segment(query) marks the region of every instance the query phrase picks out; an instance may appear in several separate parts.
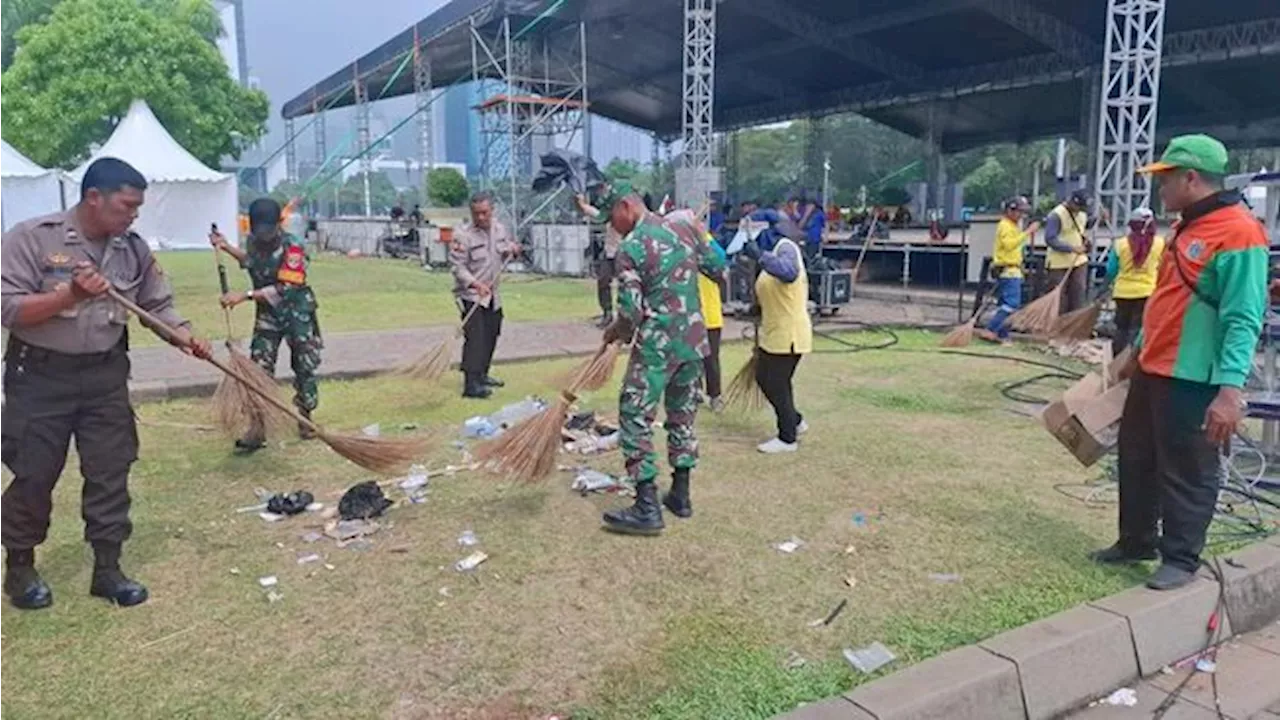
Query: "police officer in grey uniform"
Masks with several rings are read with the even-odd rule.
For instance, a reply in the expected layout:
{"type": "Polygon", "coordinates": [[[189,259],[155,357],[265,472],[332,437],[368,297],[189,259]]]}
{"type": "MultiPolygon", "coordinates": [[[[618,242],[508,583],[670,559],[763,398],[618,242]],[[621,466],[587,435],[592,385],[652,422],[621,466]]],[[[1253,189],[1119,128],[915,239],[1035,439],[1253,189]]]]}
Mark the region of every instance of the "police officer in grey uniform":
{"type": "Polygon", "coordinates": [[[90,593],[127,607],[146,601],[147,588],[124,575],[119,564],[122,543],[130,536],[128,473],[137,456],[138,440],[128,393],[127,311],[104,294],[110,286],[179,331],[178,347],[201,358],[211,355],[209,342],[192,337],[188,324],[174,309],[172,290],[145,241],[129,230],[143,202],[146,180],[135,168],[116,158],[99,158],[84,173],[79,203],[67,211],[24,221],[3,235],[0,318],[9,335],[4,357],[3,463],[14,475],[0,502],[0,538],[7,554],[3,589],[15,607],[31,610],[50,606],[53,594],[34,567],[34,549],[46,539],[52,505],[52,492],[65,465],[70,439],[75,438],[83,478],[82,507],[86,538],[96,555],[90,593]]]}
{"type": "Polygon", "coordinates": [[[520,254],[520,246],[515,242],[505,226],[493,217],[492,196],[486,192],[479,192],[470,199],[470,221],[459,228],[450,247],[449,258],[455,281],[454,293],[463,317],[467,318],[464,328],[464,343],[461,366],[464,374],[463,398],[485,398],[490,396],[492,387],[500,387],[504,384],[489,374],[503,319],[502,303],[498,288],[506,261],[520,254]]]}

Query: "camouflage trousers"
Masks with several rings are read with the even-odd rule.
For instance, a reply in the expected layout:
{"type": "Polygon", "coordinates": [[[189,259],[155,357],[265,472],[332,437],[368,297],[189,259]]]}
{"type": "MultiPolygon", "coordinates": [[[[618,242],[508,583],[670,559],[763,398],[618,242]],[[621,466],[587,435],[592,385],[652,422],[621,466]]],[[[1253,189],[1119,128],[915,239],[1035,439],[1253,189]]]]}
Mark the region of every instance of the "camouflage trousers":
{"type": "Polygon", "coordinates": [[[696,466],[698,451],[694,427],[703,367],[700,361],[672,363],[653,362],[641,357],[640,352],[632,352],[619,398],[620,446],[624,457],[627,474],[633,482],[652,482],[658,476],[658,470],[652,428],[660,401],[665,403],[668,458],[672,468],[692,468],[696,466]]]}
{"type": "Polygon", "coordinates": [[[293,373],[294,405],[300,409],[311,413],[318,405],[318,387],[316,373],[321,361],[320,350],[323,346],[315,321],[313,317],[309,323],[296,323],[288,332],[271,323],[257,323],[250,347],[252,359],[270,375],[274,375],[281,341],[287,342],[290,350],[290,360],[293,373]]]}

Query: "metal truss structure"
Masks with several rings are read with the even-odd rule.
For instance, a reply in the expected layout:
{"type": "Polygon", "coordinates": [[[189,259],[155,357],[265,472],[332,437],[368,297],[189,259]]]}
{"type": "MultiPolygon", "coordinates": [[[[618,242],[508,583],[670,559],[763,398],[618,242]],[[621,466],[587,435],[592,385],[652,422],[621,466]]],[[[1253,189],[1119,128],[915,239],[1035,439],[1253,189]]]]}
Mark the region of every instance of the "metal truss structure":
{"type": "Polygon", "coordinates": [[[415,26],[414,31],[413,62],[415,106],[418,114],[420,181],[423,194],[428,192],[428,173],[434,164],[433,127],[432,113],[430,108],[432,85],[431,65],[429,56],[415,26]]]}
{"type": "Polygon", "coordinates": [[[684,0],[683,26],[684,30],[683,54],[682,115],[683,163],[686,168],[709,168],[713,162],[713,114],[715,59],[715,0],[684,0]]]}
{"type": "Polygon", "coordinates": [[[472,22],[470,26],[473,80],[485,95],[477,107],[480,138],[480,179],[482,187],[498,195],[509,226],[515,231],[522,227],[529,216],[536,213],[530,188],[535,166],[535,155],[554,146],[567,147],[580,137],[586,148],[587,115],[586,30],[582,22],[556,29],[513,32],[510,16],[503,18],[489,31],[472,22]]]}
{"type": "Polygon", "coordinates": [[[370,105],[367,82],[360,76],[357,67],[353,81],[353,88],[356,100],[357,140],[357,151],[360,155],[360,168],[363,179],[363,190],[364,212],[365,217],[372,216],[370,181],[372,170],[372,156],[370,146],[371,141],[370,128],[370,105]]]}
{"type": "MultiPolygon", "coordinates": [[[[295,123],[293,119],[289,118],[284,121],[284,131],[287,139],[285,149],[286,179],[290,182],[297,182],[298,176],[298,168],[295,141],[295,123]]],[[[267,188],[268,192],[272,188],[267,188]]]]}
{"type": "Polygon", "coordinates": [[[1165,0],[1108,0],[1106,39],[1098,120],[1094,194],[1102,223],[1112,229],[1117,225],[1123,226],[1132,210],[1150,203],[1151,176],[1137,173],[1138,169],[1152,161],[1154,153],[1165,8],[1165,0]]]}
{"type": "Polygon", "coordinates": [[[315,119],[313,127],[315,159],[317,169],[322,166],[327,157],[326,112],[320,105],[318,98],[313,100],[313,112],[315,119]]]}

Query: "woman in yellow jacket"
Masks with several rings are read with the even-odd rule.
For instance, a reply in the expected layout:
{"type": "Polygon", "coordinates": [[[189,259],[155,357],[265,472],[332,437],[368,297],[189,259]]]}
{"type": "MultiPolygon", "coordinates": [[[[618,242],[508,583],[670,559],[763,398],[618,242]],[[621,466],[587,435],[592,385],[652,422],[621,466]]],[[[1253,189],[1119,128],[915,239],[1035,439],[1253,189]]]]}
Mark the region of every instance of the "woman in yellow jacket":
{"type": "Polygon", "coordinates": [[[1112,295],[1115,302],[1115,331],[1112,344],[1113,357],[1125,349],[1141,327],[1146,301],[1154,291],[1159,267],[1165,246],[1165,239],[1155,233],[1156,227],[1153,212],[1145,207],[1134,210],[1129,221],[1127,234],[1114,241],[1108,255],[1107,264],[1107,280],[1113,283],[1112,295]]]}
{"type": "Polygon", "coordinates": [[[763,253],[753,240],[743,250],[748,256],[758,260],[762,270],[756,279],[755,294],[761,313],[761,323],[758,329],[756,381],[776,413],[778,435],[756,447],[761,452],[767,454],[795,452],[798,448],[798,436],[807,431],[807,424],[794,405],[793,377],[801,357],[812,351],[812,327],[807,305],[809,292],[803,257],[798,246],[792,240],[782,237],[771,252],[763,253]]]}
{"type": "MultiPolygon", "coordinates": [[[[720,350],[723,320],[721,293],[721,283],[724,277],[712,278],[700,274],[698,278],[700,300],[704,322],[707,330],[710,352],[703,360],[706,396],[713,412],[719,412],[723,410],[720,358],[720,350]]],[[[723,256],[725,252],[708,231],[703,239],[719,254],[723,256]]]]}

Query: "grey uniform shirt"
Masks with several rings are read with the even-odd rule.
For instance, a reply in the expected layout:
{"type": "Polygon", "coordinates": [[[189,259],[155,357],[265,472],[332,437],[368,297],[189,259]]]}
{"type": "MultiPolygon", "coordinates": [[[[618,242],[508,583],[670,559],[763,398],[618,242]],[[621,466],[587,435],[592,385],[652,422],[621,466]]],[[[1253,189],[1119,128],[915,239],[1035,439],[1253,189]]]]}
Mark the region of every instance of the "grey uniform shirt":
{"type": "Polygon", "coordinates": [[[476,227],[468,221],[459,228],[450,247],[449,258],[455,280],[454,295],[460,299],[471,302],[478,302],[482,305],[496,310],[502,308],[498,287],[504,262],[503,253],[514,254],[516,248],[512,237],[503,224],[493,219],[488,230],[476,227]],[[476,290],[469,285],[475,281],[488,285],[492,294],[481,301],[476,290]]]}
{"type": "Polygon", "coordinates": [[[103,242],[93,242],[83,237],[76,225],[74,207],[67,211],[27,220],[15,226],[3,235],[0,281],[0,318],[4,327],[16,338],[29,345],[69,354],[87,354],[104,352],[116,346],[122,338],[129,319],[129,312],[105,295],[82,301],[38,325],[17,328],[16,322],[20,306],[26,296],[51,292],[72,281],[72,271],[81,262],[93,263],[121,294],[173,327],[190,326],[175,310],[172,289],[144,240],[132,233],[103,242]]]}

